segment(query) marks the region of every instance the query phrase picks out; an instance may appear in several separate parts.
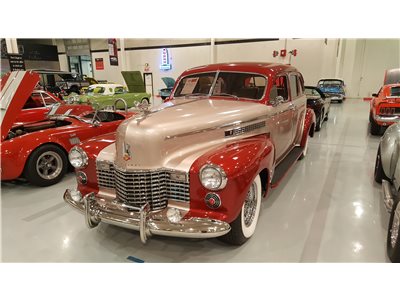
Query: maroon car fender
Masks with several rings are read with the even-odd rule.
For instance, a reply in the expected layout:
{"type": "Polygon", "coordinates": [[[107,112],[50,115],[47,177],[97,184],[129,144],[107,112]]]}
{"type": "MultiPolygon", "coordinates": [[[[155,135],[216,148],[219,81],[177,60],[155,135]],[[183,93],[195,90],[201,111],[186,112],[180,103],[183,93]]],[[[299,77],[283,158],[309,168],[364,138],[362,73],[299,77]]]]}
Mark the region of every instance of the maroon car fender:
{"type": "Polygon", "coordinates": [[[185,216],[190,217],[207,217],[214,218],[228,222],[232,222],[239,214],[250,185],[256,176],[262,172],[262,183],[266,190],[268,189],[269,173],[274,164],[274,148],[268,134],[264,134],[228,144],[214,149],[206,153],[197,159],[193,164],[190,170],[190,194],[191,200],[189,213],[185,216]],[[210,191],[202,186],[199,176],[200,170],[205,164],[213,164],[221,167],[225,172],[228,179],[227,184],[222,190],[216,191],[210,191]],[[210,192],[215,193],[220,197],[221,203],[220,207],[213,209],[208,207],[205,202],[205,196],[210,192]]]}
{"type": "Polygon", "coordinates": [[[304,147],[306,143],[308,136],[313,137],[315,128],[316,119],[315,114],[313,110],[309,108],[307,108],[306,114],[305,116],[304,125],[301,143],[301,147],[304,147]]]}

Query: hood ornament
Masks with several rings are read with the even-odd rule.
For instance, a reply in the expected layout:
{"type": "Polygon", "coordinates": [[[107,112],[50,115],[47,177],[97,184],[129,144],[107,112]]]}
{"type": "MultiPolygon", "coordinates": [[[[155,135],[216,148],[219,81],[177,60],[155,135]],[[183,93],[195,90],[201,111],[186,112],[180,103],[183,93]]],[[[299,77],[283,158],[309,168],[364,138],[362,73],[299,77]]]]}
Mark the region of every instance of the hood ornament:
{"type": "Polygon", "coordinates": [[[123,145],[123,158],[126,162],[127,161],[131,159],[131,156],[130,145],[124,142],[123,145]]]}

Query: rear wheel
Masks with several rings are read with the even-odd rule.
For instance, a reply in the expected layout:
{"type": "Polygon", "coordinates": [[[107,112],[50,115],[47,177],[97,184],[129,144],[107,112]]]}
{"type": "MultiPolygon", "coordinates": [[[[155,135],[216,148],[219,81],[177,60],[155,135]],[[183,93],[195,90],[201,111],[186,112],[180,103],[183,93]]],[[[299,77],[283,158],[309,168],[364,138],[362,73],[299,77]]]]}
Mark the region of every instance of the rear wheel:
{"type": "Polygon", "coordinates": [[[144,98],[141,100],[141,104],[149,105],[149,99],[148,98],[144,98]]]}
{"type": "Polygon", "coordinates": [[[371,120],[370,125],[370,133],[373,135],[379,135],[381,131],[381,126],[377,124],[374,120],[371,120]]]}
{"type": "Polygon", "coordinates": [[[224,242],[235,245],[241,245],[245,243],[254,234],[256,227],[260,211],[262,194],[262,188],[260,176],[258,175],[251,184],[241,210],[237,218],[230,224],[231,228],[229,233],[221,237],[224,242]]]}
{"type": "Polygon", "coordinates": [[[48,144],[39,147],[32,152],[27,162],[25,167],[24,174],[25,178],[31,183],[38,186],[49,186],[59,182],[63,177],[67,171],[68,165],[67,157],[63,150],[59,147],[55,145],[48,144]]]}
{"type": "Polygon", "coordinates": [[[393,209],[391,213],[388,229],[387,238],[387,253],[390,260],[394,263],[399,263],[400,261],[400,241],[399,237],[400,223],[400,207],[399,202],[397,202],[393,209]]]}

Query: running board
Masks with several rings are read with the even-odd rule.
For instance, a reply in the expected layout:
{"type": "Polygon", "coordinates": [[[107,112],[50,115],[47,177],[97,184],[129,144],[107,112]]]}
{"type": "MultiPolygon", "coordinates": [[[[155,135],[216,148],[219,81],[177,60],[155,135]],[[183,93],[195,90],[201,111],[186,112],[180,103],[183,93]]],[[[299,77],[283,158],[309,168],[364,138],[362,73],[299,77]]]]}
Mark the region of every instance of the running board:
{"type": "Polygon", "coordinates": [[[287,173],[288,171],[298,159],[302,153],[303,149],[304,148],[299,146],[294,148],[293,148],[289,154],[285,157],[283,161],[282,160],[276,168],[275,167],[274,175],[271,182],[271,186],[272,188],[276,187],[283,178],[287,173]]]}

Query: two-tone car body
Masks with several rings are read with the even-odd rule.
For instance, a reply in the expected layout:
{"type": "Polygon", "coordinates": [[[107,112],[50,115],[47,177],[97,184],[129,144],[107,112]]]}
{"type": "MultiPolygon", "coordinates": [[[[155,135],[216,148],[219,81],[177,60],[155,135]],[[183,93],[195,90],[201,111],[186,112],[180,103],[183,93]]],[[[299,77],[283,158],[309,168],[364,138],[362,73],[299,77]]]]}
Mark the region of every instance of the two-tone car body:
{"type": "Polygon", "coordinates": [[[321,129],[323,122],[328,120],[330,110],[330,106],[331,102],[330,98],[325,96],[325,94],[317,87],[309,86],[305,86],[305,93],[307,97],[307,107],[313,109],[316,117],[316,124],[315,131],[319,131],[321,129]]]}
{"type": "Polygon", "coordinates": [[[95,111],[89,106],[74,106],[70,107],[66,105],[53,106],[52,111],[43,119],[33,122],[15,122],[19,116],[22,108],[32,95],[32,91],[39,80],[39,75],[33,72],[17,71],[5,75],[1,81],[0,99],[1,109],[1,180],[11,180],[24,177],[33,184],[40,186],[47,186],[59,182],[68,169],[68,151],[74,146],[84,140],[106,133],[114,132],[122,121],[135,114],[131,112],[107,111],[95,111]],[[76,109],[72,115],[73,108],[76,109]]]}
{"type": "Polygon", "coordinates": [[[385,85],[380,89],[378,93],[374,94],[372,99],[370,102],[370,111],[369,115],[370,129],[370,133],[373,135],[377,135],[381,134],[382,129],[385,129],[392,124],[400,120],[400,83],[395,84],[389,84],[385,85]]]}
{"type": "Polygon", "coordinates": [[[346,99],[345,86],[343,79],[335,78],[325,78],[319,80],[317,86],[325,95],[331,99],[331,101],[336,101],[340,103],[341,103],[346,99]]]}
{"type": "Polygon", "coordinates": [[[96,227],[99,221],[139,231],[143,243],[152,235],[158,235],[197,238],[221,237],[224,241],[238,245],[247,241],[254,234],[260,211],[261,199],[274,187],[278,185],[291,166],[306,155],[309,137],[313,135],[315,126],[315,114],[307,106],[302,74],[293,66],[271,63],[226,63],[203,66],[187,70],[179,77],[169,100],[157,107],[142,112],[119,125],[115,139],[110,135],[84,142],[70,151],[70,162],[77,167],[78,183],[77,189],[68,189],[64,195],[64,200],[75,209],[84,214],[87,226],[96,227]],[[88,179],[84,182],[79,180],[79,175],[88,179]]]}

